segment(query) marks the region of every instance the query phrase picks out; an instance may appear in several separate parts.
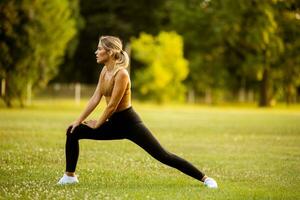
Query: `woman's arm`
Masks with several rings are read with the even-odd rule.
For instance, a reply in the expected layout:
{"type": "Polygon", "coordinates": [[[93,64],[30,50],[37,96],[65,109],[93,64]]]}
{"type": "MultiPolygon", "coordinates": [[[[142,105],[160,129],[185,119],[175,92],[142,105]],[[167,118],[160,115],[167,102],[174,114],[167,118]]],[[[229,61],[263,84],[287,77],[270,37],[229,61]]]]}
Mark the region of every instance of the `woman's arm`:
{"type": "Polygon", "coordinates": [[[103,113],[100,118],[96,123],[94,127],[94,128],[98,128],[99,127],[114,113],[118,106],[126,90],[127,85],[129,82],[129,76],[127,71],[126,70],[122,70],[116,75],[115,80],[115,82],[111,97],[109,102],[103,113]]]}
{"type": "Polygon", "coordinates": [[[76,121],[76,122],[80,123],[88,117],[89,115],[95,108],[99,103],[103,95],[100,88],[101,80],[102,78],[103,70],[102,70],[99,76],[99,78],[97,86],[95,91],[93,95],[88,102],[87,106],[81,114],[76,121]]]}

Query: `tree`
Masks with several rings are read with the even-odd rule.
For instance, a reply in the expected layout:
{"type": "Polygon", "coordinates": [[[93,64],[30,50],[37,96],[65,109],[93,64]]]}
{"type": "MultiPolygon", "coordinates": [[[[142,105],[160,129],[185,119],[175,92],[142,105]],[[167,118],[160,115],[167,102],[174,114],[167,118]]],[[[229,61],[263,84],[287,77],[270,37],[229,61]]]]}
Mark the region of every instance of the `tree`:
{"type": "MultiPolygon", "coordinates": [[[[223,40],[226,45],[225,51],[225,55],[232,55],[237,58],[240,58],[234,68],[228,66],[228,68],[235,72],[241,80],[255,81],[258,82],[259,88],[259,106],[269,106],[274,94],[272,93],[273,83],[272,71],[273,73],[275,63],[277,59],[283,51],[283,44],[281,39],[278,34],[278,25],[275,19],[275,12],[273,6],[275,2],[271,0],[261,1],[249,1],[236,3],[237,7],[232,6],[233,1],[229,0],[223,3],[227,3],[224,7],[224,11],[228,14],[235,9],[237,9],[234,18],[238,18],[238,20],[232,20],[232,17],[228,17],[226,21],[229,25],[230,29],[225,32],[223,40]]],[[[233,63],[228,58],[227,63],[233,63]]],[[[245,87],[245,85],[241,85],[241,87],[245,87]]]]}
{"type": "Polygon", "coordinates": [[[300,53],[300,37],[299,39],[300,31],[300,13],[299,15],[300,2],[295,0],[290,0],[288,1],[282,1],[278,2],[275,6],[276,12],[276,21],[278,22],[279,30],[279,34],[283,41],[284,47],[284,53],[277,59],[276,66],[276,70],[274,74],[275,78],[276,88],[278,93],[284,93],[284,98],[287,104],[291,103],[296,102],[297,94],[297,89],[300,85],[300,57],[298,56],[300,53]]]}
{"type": "MultiPolygon", "coordinates": [[[[74,57],[71,59],[65,59],[65,63],[61,66],[62,72],[53,80],[65,81],[69,82],[78,81],[86,83],[93,83],[97,81],[100,67],[95,61],[95,57],[94,53],[96,49],[98,41],[100,35],[114,35],[120,37],[123,41],[124,47],[128,44],[130,37],[139,35],[139,33],[143,31],[152,34],[157,34],[161,26],[163,15],[163,10],[164,0],[152,0],[150,4],[147,0],[134,1],[136,0],[129,0],[125,1],[121,0],[104,0],[96,2],[92,0],[82,0],[80,3],[80,14],[83,18],[84,22],[84,28],[80,29],[78,45],[74,53],[74,57]]],[[[135,67],[135,61],[131,62],[135,67]]]]}
{"type": "Polygon", "coordinates": [[[195,1],[190,0],[186,1],[168,1],[167,8],[169,8],[171,27],[183,36],[185,45],[184,54],[190,63],[190,74],[185,82],[190,90],[195,91],[196,96],[201,95],[201,96],[206,95],[211,103],[218,101],[218,93],[219,89],[226,87],[225,81],[228,77],[227,71],[225,70],[223,57],[224,47],[222,42],[223,36],[221,29],[223,25],[219,12],[221,11],[221,1],[195,1]]]}
{"type": "Polygon", "coordinates": [[[140,93],[142,97],[155,100],[161,103],[169,101],[181,101],[185,100],[185,87],[182,82],[188,76],[188,64],[187,60],[183,58],[183,42],[181,37],[174,32],[161,32],[155,37],[149,34],[143,33],[140,34],[139,38],[133,38],[131,43],[133,55],[136,59],[144,63],[146,67],[136,72],[134,84],[137,89],[140,93]]]}
{"type": "Polygon", "coordinates": [[[45,86],[50,79],[57,73],[57,67],[61,62],[64,55],[67,44],[72,39],[76,32],[76,25],[75,21],[72,17],[68,0],[55,0],[51,1],[43,0],[36,1],[24,0],[20,1],[14,0],[5,0],[0,3],[0,22],[1,20],[0,35],[1,40],[0,43],[1,52],[0,65],[0,73],[1,77],[6,79],[6,96],[3,98],[7,106],[12,106],[13,99],[18,99],[21,105],[24,105],[23,101],[25,94],[27,84],[33,85],[34,90],[45,86]]]}
{"type": "Polygon", "coordinates": [[[85,27],[85,23],[84,19],[80,14],[80,8],[79,1],[81,0],[71,0],[73,1],[69,1],[69,7],[71,11],[71,15],[74,19],[76,22],[76,35],[68,42],[68,46],[66,47],[66,51],[63,60],[59,66],[58,69],[59,73],[52,79],[51,79],[49,83],[56,82],[61,82],[65,83],[66,82],[70,82],[74,81],[74,77],[76,77],[76,72],[77,72],[74,68],[77,59],[74,58],[76,51],[77,51],[80,40],[80,31],[82,31],[85,27]]]}
{"type": "MultiPolygon", "coordinates": [[[[255,0],[245,1],[223,0],[204,0],[200,2],[191,0],[183,1],[168,1],[171,15],[171,27],[183,35],[185,43],[185,54],[190,62],[190,68],[191,72],[187,81],[188,85],[194,89],[199,93],[204,93],[206,88],[227,90],[232,91],[237,91],[241,88],[253,89],[260,96],[259,101],[259,106],[269,106],[271,101],[276,96],[275,79],[279,77],[276,74],[279,68],[280,74],[296,74],[298,66],[297,56],[292,57],[287,55],[296,55],[299,50],[296,50],[298,46],[297,38],[293,37],[292,42],[289,35],[297,35],[298,26],[296,20],[298,4],[296,0],[284,1],[269,0],[261,1],[255,0]],[[283,22],[282,17],[283,12],[277,12],[282,4],[286,5],[286,9],[294,8],[294,11],[288,15],[293,16],[293,20],[287,20],[283,22]],[[284,61],[286,56],[289,58],[289,65],[291,69],[278,65],[284,61]],[[285,55],[285,50],[288,50],[285,55]]],[[[296,75],[293,82],[297,82],[296,75]]]]}

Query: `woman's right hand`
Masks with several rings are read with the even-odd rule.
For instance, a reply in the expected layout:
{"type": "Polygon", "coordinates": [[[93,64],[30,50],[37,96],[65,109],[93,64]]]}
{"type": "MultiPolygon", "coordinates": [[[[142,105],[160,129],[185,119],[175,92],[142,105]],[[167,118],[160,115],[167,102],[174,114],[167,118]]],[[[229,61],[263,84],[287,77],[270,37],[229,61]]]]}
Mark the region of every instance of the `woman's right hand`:
{"type": "Polygon", "coordinates": [[[68,130],[71,129],[70,132],[71,133],[73,133],[74,129],[81,124],[80,122],[76,121],[72,123],[71,123],[67,129],[67,134],[68,132],[68,130]]]}

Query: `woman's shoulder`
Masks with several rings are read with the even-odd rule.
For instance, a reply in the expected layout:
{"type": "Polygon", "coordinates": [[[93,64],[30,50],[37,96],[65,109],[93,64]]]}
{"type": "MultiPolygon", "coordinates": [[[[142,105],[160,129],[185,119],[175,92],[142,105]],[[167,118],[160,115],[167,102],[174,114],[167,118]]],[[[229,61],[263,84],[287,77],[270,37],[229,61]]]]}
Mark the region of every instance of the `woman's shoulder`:
{"type": "Polygon", "coordinates": [[[121,67],[121,69],[118,69],[115,73],[115,79],[122,79],[123,80],[128,79],[129,81],[129,74],[127,70],[125,69],[127,68],[121,67]]]}
{"type": "Polygon", "coordinates": [[[118,74],[122,76],[126,75],[129,76],[129,74],[126,68],[122,67],[121,67],[117,69],[116,70],[114,73],[115,76],[119,75],[118,74]]]}

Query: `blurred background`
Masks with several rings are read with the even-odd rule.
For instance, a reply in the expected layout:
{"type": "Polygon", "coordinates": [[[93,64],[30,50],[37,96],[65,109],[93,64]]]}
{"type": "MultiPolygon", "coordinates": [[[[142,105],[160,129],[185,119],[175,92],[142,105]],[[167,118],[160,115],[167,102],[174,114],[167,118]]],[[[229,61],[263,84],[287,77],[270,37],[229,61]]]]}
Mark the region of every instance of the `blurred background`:
{"type": "Polygon", "coordinates": [[[273,106],[281,102],[288,105],[300,103],[300,0],[179,0],[175,1],[167,0],[138,1],[130,0],[104,0],[100,1],[82,0],[0,0],[0,66],[1,96],[0,103],[1,107],[25,106],[33,104],[35,99],[74,98],[77,103],[83,98],[89,98],[94,92],[99,74],[103,66],[99,66],[96,62],[94,53],[97,47],[100,35],[112,35],[120,37],[124,44],[124,49],[130,54],[131,62],[129,70],[131,76],[134,100],[161,103],[197,103],[213,105],[227,103],[251,103],[262,107],[273,106]]]}

